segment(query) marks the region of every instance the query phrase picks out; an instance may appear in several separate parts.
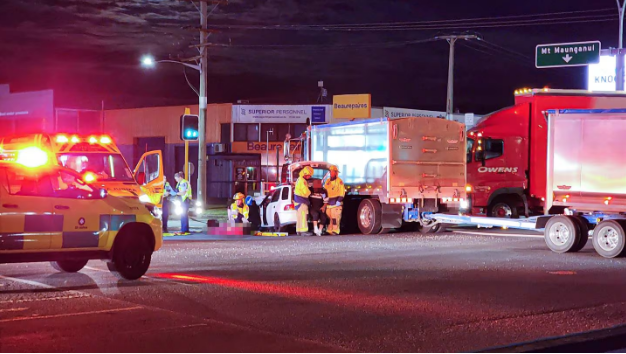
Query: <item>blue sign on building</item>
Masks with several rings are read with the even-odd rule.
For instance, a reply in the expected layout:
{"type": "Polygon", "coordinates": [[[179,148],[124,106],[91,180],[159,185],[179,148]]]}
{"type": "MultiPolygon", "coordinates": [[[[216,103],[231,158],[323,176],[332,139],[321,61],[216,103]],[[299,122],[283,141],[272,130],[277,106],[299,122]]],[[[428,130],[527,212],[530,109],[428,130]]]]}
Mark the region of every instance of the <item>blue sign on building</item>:
{"type": "Polygon", "coordinates": [[[322,106],[312,106],[312,114],[311,123],[324,123],[326,122],[325,118],[325,111],[326,107],[322,106]]]}

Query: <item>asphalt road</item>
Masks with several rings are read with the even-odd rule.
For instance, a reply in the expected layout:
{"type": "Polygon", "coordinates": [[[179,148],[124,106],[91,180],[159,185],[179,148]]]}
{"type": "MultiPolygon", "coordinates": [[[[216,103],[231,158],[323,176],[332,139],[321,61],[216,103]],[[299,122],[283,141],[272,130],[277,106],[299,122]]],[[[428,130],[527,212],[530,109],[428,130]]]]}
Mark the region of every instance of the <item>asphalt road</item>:
{"type": "Polygon", "coordinates": [[[137,282],[120,281],[108,272],[104,263],[92,260],[82,272],[73,274],[57,273],[47,264],[24,264],[0,265],[0,352],[29,352],[33,351],[102,352],[316,352],[473,351],[543,338],[622,325],[626,318],[626,260],[608,260],[596,255],[590,244],[578,254],[557,255],[547,250],[543,240],[535,234],[507,231],[494,236],[453,234],[449,233],[437,235],[401,234],[366,236],[265,238],[204,241],[169,241],[155,254],[149,274],[137,282]]]}

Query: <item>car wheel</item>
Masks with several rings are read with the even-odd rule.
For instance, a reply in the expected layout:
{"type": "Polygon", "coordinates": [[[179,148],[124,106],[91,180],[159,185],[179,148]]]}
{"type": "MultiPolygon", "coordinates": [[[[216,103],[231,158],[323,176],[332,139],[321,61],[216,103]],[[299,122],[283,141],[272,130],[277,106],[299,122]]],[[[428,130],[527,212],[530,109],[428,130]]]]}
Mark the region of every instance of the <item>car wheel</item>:
{"type": "Polygon", "coordinates": [[[51,262],[51,266],[56,270],[62,272],[74,273],[79,271],[85,267],[89,260],[84,260],[67,260],[51,262]]]}
{"type": "Polygon", "coordinates": [[[284,227],[281,226],[280,219],[277,212],[274,215],[274,221],[273,228],[274,232],[283,232],[284,228],[284,227]]]}

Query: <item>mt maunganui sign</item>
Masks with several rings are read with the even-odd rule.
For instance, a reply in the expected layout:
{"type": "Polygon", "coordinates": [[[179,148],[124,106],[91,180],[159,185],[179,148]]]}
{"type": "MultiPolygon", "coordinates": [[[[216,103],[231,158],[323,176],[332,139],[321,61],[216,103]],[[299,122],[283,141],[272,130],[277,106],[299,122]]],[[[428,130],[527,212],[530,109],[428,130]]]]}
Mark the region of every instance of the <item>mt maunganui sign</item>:
{"type": "Polygon", "coordinates": [[[589,42],[566,43],[556,44],[545,44],[536,46],[536,68],[564,67],[585,66],[591,64],[595,64],[600,62],[601,44],[599,41],[593,41],[589,42]]]}

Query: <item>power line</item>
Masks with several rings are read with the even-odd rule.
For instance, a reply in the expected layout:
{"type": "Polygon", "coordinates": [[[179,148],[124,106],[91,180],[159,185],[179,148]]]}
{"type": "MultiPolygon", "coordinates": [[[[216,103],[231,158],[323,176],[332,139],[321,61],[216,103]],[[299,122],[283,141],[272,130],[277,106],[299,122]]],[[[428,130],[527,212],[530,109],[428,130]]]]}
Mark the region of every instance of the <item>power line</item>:
{"type": "Polygon", "coordinates": [[[257,30],[310,31],[367,31],[422,30],[452,29],[465,28],[478,28],[501,27],[556,24],[590,22],[611,21],[616,19],[618,15],[612,14],[596,15],[575,16],[544,18],[529,19],[508,21],[499,20],[485,21],[481,19],[474,19],[462,20],[469,23],[460,23],[456,20],[449,20],[444,23],[436,24],[421,23],[405,24],[395,24],[380,26],[357,26],[353,25],[335,26],[281,25],[209,25],[213,28],[226,29],[257,30]]]}
{"type": "Polygon", "coordinates": [[[212,43],[208,43],[207,46],[223,48],[238,48],[261,49],[267,49],[271,50],[276,49],[323,49],[327,50],[338,49],[363,48],[386,47],[394,47],[425,43],[435,41],[435,38],[426,38],[428,39],[390,42],[367,43],[349,44],[331,45],[297,44],[269,44],[265,45],[257,44],[252,44],[248,45],[244,44],[239,45],[237,44],[233,45],[229,44],[212,43]]]}
{"type": "Polygon", "coordinates": [[[350,27],[373,26],[400,25],[409,25],[420,24],[437,23],[481,21],[486,20],[522,18],[538,17],[560,15],[585,13],[604,12],[614,12],[614,8],[603,8],[605,9],[571,11],[536,14],[517,15],[507,16],[497,16],[476,18],[472,18],[448,20],[413,21],[411,22],[391,22],[369,23],[345,24],[326,24],[318,25],[320,24],[300,25],[275,25],[278,26],[297,26],[320,27],[350,27]]]}

